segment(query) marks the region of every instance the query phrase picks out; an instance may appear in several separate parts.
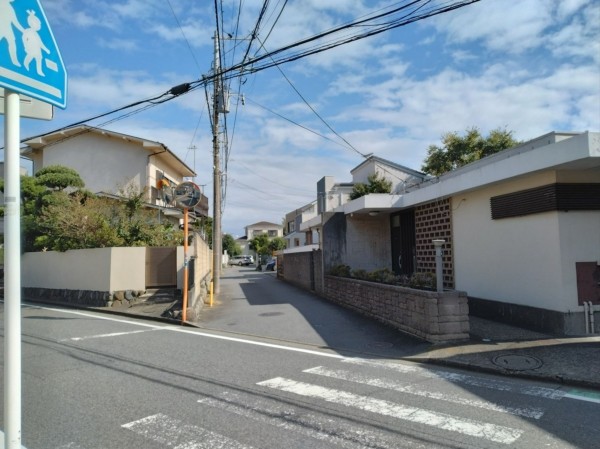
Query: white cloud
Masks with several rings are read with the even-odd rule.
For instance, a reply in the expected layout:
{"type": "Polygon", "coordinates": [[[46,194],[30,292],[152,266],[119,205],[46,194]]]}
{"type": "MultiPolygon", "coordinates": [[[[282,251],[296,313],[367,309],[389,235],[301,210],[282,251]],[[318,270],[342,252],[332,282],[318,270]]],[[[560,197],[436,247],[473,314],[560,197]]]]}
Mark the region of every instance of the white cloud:
{"type": "Polygon", "coordinates": [[[429,23],[439,31],[447,33],[449,42],[458,44],[480,42],[494,51],[518,54],[541,45],[543,41],[543,31],[552,24],[552,2],[545,0],[521,0],[517,2],[495,1],[485,1],[463,8],[452,14],[444,14],[429,23]]]}

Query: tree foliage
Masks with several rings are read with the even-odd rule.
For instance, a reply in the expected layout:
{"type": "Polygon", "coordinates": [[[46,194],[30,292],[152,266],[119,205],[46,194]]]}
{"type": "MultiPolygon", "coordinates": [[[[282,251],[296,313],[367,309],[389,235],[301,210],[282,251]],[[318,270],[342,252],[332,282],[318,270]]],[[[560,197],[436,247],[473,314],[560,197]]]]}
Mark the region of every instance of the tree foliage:
{"type": "Polygon", "coordinates": [[[273,252],[280,250],[285,249],[286,245],[286,240],[280,237],[269,238],[267,234],[260,234],[249,241],[249,248],[257,253],[260,260],[264,261],[269,256],[273,254],[273,252]]]}
{"type": "Polygon", "coordinates": [[[350,199],[353,200],[372,193],[391,193],[392,182],[381,176],[377,173],[374,173],[368,176],[368,184],[360,183],[356,183],[353,188],[353,190],[350,195],[350,199]]]}
{"type": "Polygon", "coordinates": [[[71,168],[60,165],[50,165],[39,170],[34,176],[38,184],[53,190],[62,190],[71,187],[77,189],[84,188],[84,183],[77,171],[71,168]]]}
{"type": "Polygon", "coordinates": [[[282,250],[286,248],[286,241],[284,238],[277,236],[279,237],[275,237],[269,242],[268,246],[271,253],[273,252],[282,250]]]}
{"type": "Polygon", "coordinates": [[[170,246],[183,244],[183,232],[171,223],[160,220],[157,212],[143,207],[144,192],[130,190],[122,201],[97,197],[90,192],[83,189],[84,184],[77,172],[66,167],[50,166],[41,170],[33,177],[25,176],[21,178],[22,219],[23,225],[24,251],[50,250],[63,251],[71,249],[93,248],[115,246],[170,246]]]}
{"type": "Polygon", "coordinates": [[[228,252],[229,256],[234,256],[239,255],[243,252],[241,247],[230,234],[224,234],[222,240],[222,244],[223,250],[228,252]]]}
{"type": "Polygon", "coordinates": [[[480,131],[474,127],[467,130],[464,136],[460,136],[457,132],[453,132],[447,133],[442,136],[442,146],[431,145],[428,149],[427,155],[422,166],[422,171],[431,175],[438,176],[475,161],[503,150],[516,146],[519,142],[513,138],[513,132],[508,130],[499,128],[491,131],[486,137],[482,136],[480,131]]]}
{"type": "Polygon", "coordinates": [[[270,254],[269,243],[270,240],[267,234],[261,234],[257,236],[250,240],[249,244],[249,248],[254,251],[259,255],[262,256],[270,254]]]}

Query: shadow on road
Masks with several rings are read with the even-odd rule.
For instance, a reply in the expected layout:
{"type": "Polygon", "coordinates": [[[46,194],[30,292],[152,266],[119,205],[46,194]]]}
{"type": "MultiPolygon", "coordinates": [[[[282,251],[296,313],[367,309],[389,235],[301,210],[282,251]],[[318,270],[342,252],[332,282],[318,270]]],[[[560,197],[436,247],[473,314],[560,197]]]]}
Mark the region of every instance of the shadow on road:
{"type": "Polygon", "coordinates": [[[341,354],[352,356],[400,357],[424,351],[431,345],[349,310],[328,302],[318,296],[277,279],[274,272],[258,272],[251,268],[241,268],[234,267],[224,270],[221,281],[221,292],[213,308],[205,308],[198,323],[203,327],[309,345],[330,348],[341,354]]]}

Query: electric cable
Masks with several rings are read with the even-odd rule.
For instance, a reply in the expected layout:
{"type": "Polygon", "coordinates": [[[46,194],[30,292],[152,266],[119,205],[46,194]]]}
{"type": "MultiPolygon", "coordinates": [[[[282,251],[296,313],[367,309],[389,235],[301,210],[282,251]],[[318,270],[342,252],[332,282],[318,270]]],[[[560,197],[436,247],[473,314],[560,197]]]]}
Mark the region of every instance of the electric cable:
{"type": "MultiPolygon", "coordinates": [[[[357,149],[334,129],[315,109],[298,90],[288,77],[283,71],[279,65],[276,65],[276,67],[280,73],[291,87],[302,100],[322,123],[339,138],[345,142],[349,149],[354,151],[361,156],[366,159],[368,157],[357,149]]],[[[262,48],[266,49],[263,42],[259,40],[262,48]]]]}
{"type": "Polygon", "coordinates": [[[348,147],[338,141],[324,135],[292,120],[265,106],[260,104],[248,97],[246,97],[246,101],[248,101],[278,117],[286,121],[305,130],[322,138],[342,147],[348,149],[348,147]]]}
{"type": "Polygon", "coordinates": [[[199,71],[201,71],[202,70],[196,57],[193,51],[189,41],[187,38],[179,20],[173,7],[170,0],[166,0],[170,8],[174,18],[177,24],[186,43],[192,57],[199,71]]]}
{"type": "MultiPolygon", "coordinates": [[[[239,77],[248,72],[256,73],[274,66],[294,61],[352,42],[365,38],[430,17],[448,12],[481,1],[479,0],[464,0],[460,1],[448,2],[437,8],[431,8],[414,17],[410,17],[410,13],[401,18],[386,22],[383,26],[379,25],[373,30],[335,41],[326,45],[318,46],[276,59],[272,57],[343,30],[359,26],[365,26],[368,21],[389,16],[408,7],[407,5],[383,13],[344,25],[302,40],[248,60],[233,65],[228,68],[209,75],[204,75],[200,78],[175,87],[164,93],[152,98],[138,101],[110,111],[60,128],[25,140],[61,131],[76,126],[146,103],[161,104],[174,99],[179,96],[193,91],[201,87],[207,87],[208,83],[213,82],[217,76],[222,80],[239,77]],[[256,64],[269,58],[273,59],[258,66],[256,64]],[[250,70],[247,66],[253,66],[250,70]]],[[[411,1],[409,5],[418,4],[419,0],[411,1]]]]}

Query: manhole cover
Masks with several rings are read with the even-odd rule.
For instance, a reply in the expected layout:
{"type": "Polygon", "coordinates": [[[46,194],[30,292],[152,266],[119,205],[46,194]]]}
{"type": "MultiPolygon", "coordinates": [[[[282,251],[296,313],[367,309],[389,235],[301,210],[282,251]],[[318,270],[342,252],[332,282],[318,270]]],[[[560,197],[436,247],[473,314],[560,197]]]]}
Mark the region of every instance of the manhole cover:
{"type": "Polygon", "coordinates": [[[493,363],[498,366],[508,370],[521,371],[536,369],[542,366],[544,364],[541,360],[531,356],[527,356],[514,354],[507,354],[503,355],[497,356],[492,359],[493,363]]]}
{"type": "Polygon", "coordinates": [[[283,312],[265,312],[267,313],[263,313],[259,314],[259,316],[266,317],[276,316],[283,315],[283,312]]]}

